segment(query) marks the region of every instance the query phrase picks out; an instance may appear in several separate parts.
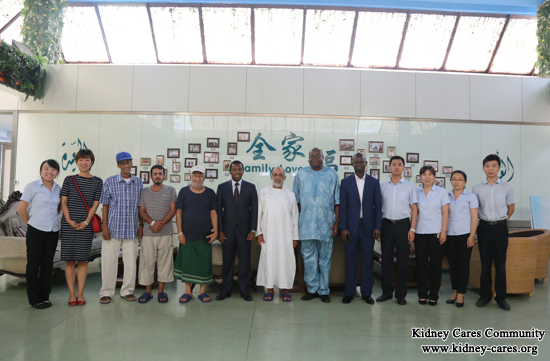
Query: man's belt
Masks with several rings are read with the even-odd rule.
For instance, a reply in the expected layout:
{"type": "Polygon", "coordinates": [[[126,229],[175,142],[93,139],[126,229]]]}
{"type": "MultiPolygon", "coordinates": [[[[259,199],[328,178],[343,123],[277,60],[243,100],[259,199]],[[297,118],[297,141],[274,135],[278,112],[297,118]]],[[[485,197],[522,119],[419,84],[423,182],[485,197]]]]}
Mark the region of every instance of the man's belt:
{"type": "Polygon", "coordinates": [[[480,219],[480,224],[490,225],[491,226],[503,224],[507,224],[507,220],[491,221],[487,221],[480,219]]]}
{"type": "Polygon", "coordinates": [[[409,222],[409,218],[406,218],[398,220],[392,220],[385,218],[383,218],[384,221],[391,222],[393,224],[398,224],[402,223],[409,222]]]}

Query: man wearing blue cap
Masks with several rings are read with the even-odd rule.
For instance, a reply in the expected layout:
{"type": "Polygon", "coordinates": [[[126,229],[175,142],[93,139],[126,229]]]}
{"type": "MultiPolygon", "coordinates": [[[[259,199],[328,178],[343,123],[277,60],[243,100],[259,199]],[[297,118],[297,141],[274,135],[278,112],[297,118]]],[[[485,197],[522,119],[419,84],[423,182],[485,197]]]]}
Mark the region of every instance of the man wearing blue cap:
{"type": "Polygon", "coordinates": [[[103,205],[103,232],[101,269],[102,277],[102,287],[100,291],[100,303],[109,304],[115,292],[120,248],[122,247],[124,268],[123,284],[120,291],[121,297],[128,301],[136,301],[134,293],[136,273],[136,261],[138,249],[138,238],[142,238],[143,224],[139,217],[138,207],[141,192],[143,185],[140,179],[131,174],[132,158],[128,152],[121,152],[116,155],[117,165],[121,173],[110,177],[105,181],[100,201],[103,205]]]}

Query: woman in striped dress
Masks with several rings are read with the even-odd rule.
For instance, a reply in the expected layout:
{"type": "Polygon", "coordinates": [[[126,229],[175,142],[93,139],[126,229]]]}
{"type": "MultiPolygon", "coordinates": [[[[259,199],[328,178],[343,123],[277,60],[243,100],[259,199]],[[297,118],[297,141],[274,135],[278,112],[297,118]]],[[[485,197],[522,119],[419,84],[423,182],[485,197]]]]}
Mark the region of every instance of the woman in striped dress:
{"type": "Polygon", "coordinates": [[[63,212],[61,223],[61,260],[65,262],[65,272],[67,283],[70,293],[68,304],[72,306],[86,304],[83,294],[84,287],[87,275],[89,256],[94,235],[92,223],[92,219],[98,207],[103,185],[103,181],[99,177],[93,176],[90,172],[95,160],[93,152],[87,149],[82,149],[75,156],[76,164],[80,171],[79,175],[67,176],[64,181],[61,192],[61,204],[63,212]],[[75,278],[78,278],[78,296],[75,292],[75,278]],[[90,210],[88,211],[81,196],[83,196],[90,210]],[[74,267],[78,261],[78,272],[74,267]]]}

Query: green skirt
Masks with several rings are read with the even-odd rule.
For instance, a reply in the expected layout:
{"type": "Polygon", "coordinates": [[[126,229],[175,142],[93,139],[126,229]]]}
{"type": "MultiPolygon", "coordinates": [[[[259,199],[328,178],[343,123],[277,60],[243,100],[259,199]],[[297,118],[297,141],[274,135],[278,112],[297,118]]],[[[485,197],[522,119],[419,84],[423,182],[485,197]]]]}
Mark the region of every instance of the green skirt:
{"type": "Polygon", "coordinates": [[[206,284],[213,281],[212,268],[212,246],[209,244],[207,239],[201,239],[197,240],[187,240],[185,246],[181,244],[179,246],[177,257],[174,264],[174,276],[184,282],[200,284],[206,284]]]}

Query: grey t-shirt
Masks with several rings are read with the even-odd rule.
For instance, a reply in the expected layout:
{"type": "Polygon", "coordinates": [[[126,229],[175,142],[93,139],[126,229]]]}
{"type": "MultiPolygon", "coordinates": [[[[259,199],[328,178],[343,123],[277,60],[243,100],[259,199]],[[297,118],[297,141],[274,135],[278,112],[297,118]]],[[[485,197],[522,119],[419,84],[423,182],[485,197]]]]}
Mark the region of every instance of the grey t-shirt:
{"type": "MultiPolygon", "coordinates": [[[[154,192],[151,187],[144,188],[141,193],[139,204],[140,207],[144,207],[148,215],[154,220],[159,221],[163,219],[170,210],[171,203],[177,203],[177,194],[174,187],[163,185],[160,191],[154,192]]],[[[166,223],[161,230],[156,233],[151,231],[151,225],[145,221],[144,224],[143,235],[148,236],[157,236],[173,234],[173,228],[171,222],[166,223]]]]}

